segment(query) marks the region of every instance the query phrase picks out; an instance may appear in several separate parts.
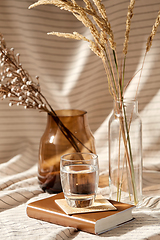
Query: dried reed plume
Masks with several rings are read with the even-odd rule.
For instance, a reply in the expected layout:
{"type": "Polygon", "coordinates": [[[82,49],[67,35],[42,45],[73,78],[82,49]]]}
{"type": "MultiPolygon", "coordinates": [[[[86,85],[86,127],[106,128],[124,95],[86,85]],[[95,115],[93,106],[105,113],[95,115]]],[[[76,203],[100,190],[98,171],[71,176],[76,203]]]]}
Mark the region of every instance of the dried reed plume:
{"type": "Polygon", "coordinates": [[[152,45],[153,38],[154,38],[157,31],[157,29],[160,23],[160,12],[159,10],[158,15],[156,19],[155,23],[152,28],[152,31],[149,37],[148,38],[146,47],[146,51],[147,53],[150,49],[152,45]]]}
{"type": "MultiPolygon", "coordinates": [[[[83,25],[89,29],[93,40],[89,39],[77,32],[69,33],[51,32],[47,34],[55,35],[59,37],[63,37],[78,40],[83,40],[89,42],[90,48],[97,56],[101,58],[107,75],[109,86],[110,92],[114,99],[122,99],[124,96],[124,91],[127,87],[124,87],[124,77],[125,71],[126,57],[128,50],[129,35],[131,26],[131,20],[133,16],[133,12],[135,3],[135,0],[130,0],[128,8],[126,23],[126,28],[123,47],[124,59],[123,63],[119,68],[118,60],[116,52],[116,44],[114,40],[114,37],[110,22],[109,22],[106,11],[105,6],[103,5],[101,0],[83,0],[82,2],[84,6],[80,6],[75,0],[39,0],[39,1],[29,6],[29,9],[33,8],[40,5],[50,4],[60,8],[60,9],[68,11],[72,13],[83,25]],[[113,53],[114,63],[112,61],[111,54],[113,53]]],[[[160,13],[158,13],[158,16],[152,30],[152,32],[148,39],[147,43],[146,52],[148,52],[152,44],[152,41],[156,33],[158,26],[160,22],[160,13]]],[[[133,78],[131,78],[128,82],[126,86],[128,86],[133,78]]]]}
{"type": "MultiPolygon", "coordinates": [[[[28,8],[30,9],[37,6],[45,4],[52,4],[62,9],[70,12],[86,27],[90,30],[91,35],[93,39],[92,40],[76,32],[70,33],[51,32],[47,34],[55,35],[59,37],[63,37],[78,40],[83,40],[88,42],[92,51],[99,57],[100,57],[102,61],[107,75],[109,86],[110,92],[114,98],[114,99],[123,97],[123,93],[122,84],[124,80],[122,82],[122,73],[120,76],[119,71],[118,60],[116,52],[116,44],[114,40],[114,37],[110,22],[109,23],[105,7],[100,0],[92,0],[94,1],[87,0],[83,0],[84,6],[83,7],[77,4],[76,0],[58,0],[60,1],[54,0],[49,1],[44,0],[40,0],[32,5],[28,8]],[[112,64],[111,55],[113,51],[113,53],[115,62],[115,66],[112,64]],[[111,48],[112,52],[109,52],[111,48]]],[[[134,0],[131,0],[129,5],[128,10],[126,25],[126,29],[124,47],[124,53],[127,54],[128,41],[130,29],[131,19],[133,15],[133,10],[135,2],[134,0]]]]}
{"type": "Polygon", "coordinates": [[[124,45],[123,52],[126,56],[128,49],[129,35],[130,31],[131,19],[133,16],[133,12],[135,1],[136,0],[131,0],[129,7],[128,5],[128,10],[126,24],[125,40],[124,45]]]}

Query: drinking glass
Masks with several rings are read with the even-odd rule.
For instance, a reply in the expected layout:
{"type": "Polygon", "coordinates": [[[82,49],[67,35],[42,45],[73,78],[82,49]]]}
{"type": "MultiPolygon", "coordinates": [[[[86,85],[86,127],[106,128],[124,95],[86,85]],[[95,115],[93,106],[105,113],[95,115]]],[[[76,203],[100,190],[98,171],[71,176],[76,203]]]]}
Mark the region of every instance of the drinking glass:
{"type": "Polygon", "coordinates": [[[64,195],[65,198],[69,206],[72,207],[82,208],[91,206],[94,202],[98,187],[99,176],[98,157],[96,154],[90,153],[86,153],[74,152],[76,153],[71,153],[61,156],[60,167],[60,174],[62,187],[64,195]]]}

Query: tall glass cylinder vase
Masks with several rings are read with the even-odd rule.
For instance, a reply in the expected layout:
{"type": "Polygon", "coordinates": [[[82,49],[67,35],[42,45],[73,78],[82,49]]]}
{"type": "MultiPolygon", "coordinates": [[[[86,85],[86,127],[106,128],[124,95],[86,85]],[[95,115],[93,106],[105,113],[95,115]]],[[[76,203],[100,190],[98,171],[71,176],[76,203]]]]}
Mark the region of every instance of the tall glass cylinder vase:
{"type": "Polygon", "coordinates": [[[54,117],[48,114],[47,126],[43,135],[40,142],[39,152],[38,173],[38,177],[39,183],[42,189],[50,193],[54,193],[61,192],[62,190],[60,178],[60,160],[61,156],[67,153],[78,152],[89,152],[96,153],[95,149],[95,145],[94,138],[89,127],[87,115],[86,111],[77,110],[73,110],[67,109],[69,110],[60,110],[56,111],[58,118],[54,118],[54,117]]]}
{"type": "Polygon", "coordinates": [[[114,101],[114,109],[109,121],[109,158],[109,178],[110,198],[114,200],[128,203],[136,205],[140,205],[142,198],[142,123],[140,118],[138,114],[138,102],[133,100],[129,100],[125,99],[127,100],[114,101]]]}

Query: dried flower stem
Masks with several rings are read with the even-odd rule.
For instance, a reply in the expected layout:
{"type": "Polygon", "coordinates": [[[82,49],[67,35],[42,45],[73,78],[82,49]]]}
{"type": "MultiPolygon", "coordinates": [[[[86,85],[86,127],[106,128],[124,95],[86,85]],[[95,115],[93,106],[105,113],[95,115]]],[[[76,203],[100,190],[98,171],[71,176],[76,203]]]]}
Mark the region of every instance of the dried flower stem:
{"type": "Polygon", "coordinates": [[[34,82],[29,75],[20,62],[20,55],[18,54],[15,56],[13,48],[9,50],[6,46],[6,43],[1,33],[0,36],[0,60],[2,71],[1,69],[0,88],[0,94],[2,99],[10,98],[9,106],[15,105],[20,106],[24,106],[25,109],[29,108],[36,109],[46,112],[51,115],[54,120],[64,135],[68,140],[77,152],[81,152],[76,142],[78,142],[90,152],[93,152],[89,149],[68,129],[65,126],[59,118],[45,97],[41,92],[39,83],[39,79],[40,78],[36,77],[37,83],[34,82]]]}
{"type": "Polygon", "coordinates": [[[121,98],[122,96],[124,84],[125,70],[126,61],[126,57],[128,50],[129,34],[130,32],[131,20],[133,16],[133,11],[135,3],[135,0],[130,0],[130,3],[128,7],[127,17],[126,24],[125,39],[123,48],[124,58],[123,65],[122,74],[120,88],[121,86],[121,98]]]}
{"type": "Polygon", "coordinates": [[[129,3],[128,10],[126,24],[125,40],[124,45],[123,52],[126,56],[128,49],[129,36],[130,30],[131,20],[133,16],[133,11],[135,3],[135,0],[130,0],[130,5],[129,3]]]}
{"type": "Polygon", "coordinates": [[[153,25],[151,33],[149,37],[148,38],[146,47],[146,51],[147,53],[150,49],[152,45],[153,38],[154,38],[157,31],[157,29],[160,23],[160,12],[159,10],[158,15],[156,19],[155,24],[153,25]]]}

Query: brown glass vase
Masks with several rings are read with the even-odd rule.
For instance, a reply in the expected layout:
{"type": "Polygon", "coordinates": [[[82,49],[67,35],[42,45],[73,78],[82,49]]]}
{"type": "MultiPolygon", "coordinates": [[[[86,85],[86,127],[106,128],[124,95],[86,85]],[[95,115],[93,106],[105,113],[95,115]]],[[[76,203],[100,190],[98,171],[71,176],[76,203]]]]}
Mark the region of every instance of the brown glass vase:
{"type": "Polygon", "coordinates": [[[89,127],[87,116],[87,112],[79,110],[56,110],[57,117],[51,116],[53,115],[48,114],[47,125],[44,133],[41,139],[40,144],[39,151],[38,174],[38,180],[40,185],[43,190],[52,193],[57,193],[62,191],[61,183],[60,178],[60,159],[61,155],[68,153],[77,152],[91,152],[96,153],[95,148],[95,143],[94,138],[89,127]]]}

